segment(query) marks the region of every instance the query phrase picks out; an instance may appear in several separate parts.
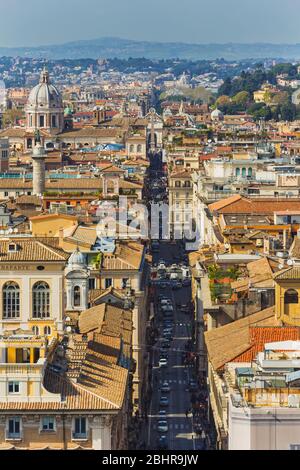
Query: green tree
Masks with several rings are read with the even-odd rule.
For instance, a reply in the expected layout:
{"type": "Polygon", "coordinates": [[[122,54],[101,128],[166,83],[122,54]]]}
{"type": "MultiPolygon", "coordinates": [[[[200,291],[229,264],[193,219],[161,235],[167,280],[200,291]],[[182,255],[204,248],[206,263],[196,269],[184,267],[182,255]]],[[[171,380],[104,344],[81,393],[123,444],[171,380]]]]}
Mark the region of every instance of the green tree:
{"type": "Polygon", "coordinates": [[[230,104],[231,100],[229,96],[225,95],[222,95],[218,97],[215,104],[218,106],[216,107],[222,107],[226,105],[230,104]]]}
{"type": "Polygon", "coordinates": [[[249,102],[250,96],[249,92],[245,91],[240,91],[240,92],[233,96],[232,101],[237,104],[240,105],[244,106],[249,102]]]}
{"type": "Polygon", "coordinates": [[[22,111],[19,110],[14,108],[15,109],[10,109],[5,111],[3,115],[3,120],[2,118],[3,126],[6,127],[12,127],[16,125],[17,125],[17,121],[23,117],[23,115],[22,111]]]}

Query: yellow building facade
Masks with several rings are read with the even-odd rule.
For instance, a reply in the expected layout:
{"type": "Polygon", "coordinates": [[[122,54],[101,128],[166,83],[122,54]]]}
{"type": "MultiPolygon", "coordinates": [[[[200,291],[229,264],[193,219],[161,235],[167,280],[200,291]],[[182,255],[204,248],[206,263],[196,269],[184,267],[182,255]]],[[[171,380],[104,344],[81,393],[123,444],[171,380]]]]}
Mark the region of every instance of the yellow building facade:
{"type": "MultiPolygon", "coordinates": [[[[35,239],[8,240],[0,240],[0,248],[3,255],[0,260],[0,335],[4,332],[12,332],[16,330],[31,331],[36,335],[44,335],[50,339],[63,331],[64,299],[64,269],[68,255],[60,250],[35,239]]],[[[13,356],[10,357],[14,363],[13,356]]]]}
{"type": "Polygon", "coordinates": [[[275,282],[275,314],[277,319],[284,324],[291,325],[300,326],[300,266],[293,266],[279,272],[274,276],[275,282]]]}

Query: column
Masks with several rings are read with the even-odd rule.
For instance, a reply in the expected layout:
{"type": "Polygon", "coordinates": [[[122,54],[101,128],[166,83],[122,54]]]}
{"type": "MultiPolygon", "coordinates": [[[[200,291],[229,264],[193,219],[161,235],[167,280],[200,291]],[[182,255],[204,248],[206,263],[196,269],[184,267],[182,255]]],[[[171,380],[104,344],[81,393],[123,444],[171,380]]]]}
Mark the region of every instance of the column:
{"type": "Polygon", "coordinates": [[[70,280],[67,280],[66,283],[66,287],[67,301],[66,310],[68,311],[73,309],[72,300],[72,284],[70,280]]]}
{"type": "Polygon", "coordinates": [[[88,294],[87,283],[87,279],[86,279],[83,284],[82,287],[81,292],[82,290],[81,301],[81,307],[84,311],[85,310],[88,308],[88,294]]]}
{"type": "Polygon", "coordinates": [[[28,327],[28,321],[32,316],[32,303],[31,299],[32,299],[30,283],[30,276],[23,276],[22,279],[22,283],[20,286],[21,291],[20,318],[20,328],[25,329],[28,327]]]}

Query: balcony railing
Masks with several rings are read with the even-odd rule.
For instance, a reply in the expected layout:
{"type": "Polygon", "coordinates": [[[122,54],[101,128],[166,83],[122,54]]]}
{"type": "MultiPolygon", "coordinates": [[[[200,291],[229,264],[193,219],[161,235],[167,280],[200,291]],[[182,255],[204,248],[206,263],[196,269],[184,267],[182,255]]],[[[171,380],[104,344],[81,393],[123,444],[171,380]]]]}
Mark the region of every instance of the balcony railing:
{"type": "Polygon", "coordinates": [[[21,437],[21,433],[11,433],[7,432],[6,435],[6,439],[9,440],[21,440],[22,436],[21,437]]]}
{"type": "Polygon", "coordinates": [[[75,440],[86,440],[88,438],[87,433],[88,432],[82,433],[73,432],[72,434],[72,438],[75,440]]]}

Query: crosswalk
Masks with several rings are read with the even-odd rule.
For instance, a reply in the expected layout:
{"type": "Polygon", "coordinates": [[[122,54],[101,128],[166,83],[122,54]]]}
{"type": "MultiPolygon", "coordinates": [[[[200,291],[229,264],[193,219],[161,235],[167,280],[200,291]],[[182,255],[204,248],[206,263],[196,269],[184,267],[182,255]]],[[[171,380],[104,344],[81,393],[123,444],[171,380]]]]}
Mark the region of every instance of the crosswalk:
{"type": "MultiPolygon", "coordinates": [[[[184,430],[189,430],[191,429],[191,425],[190,424],[186,424],[180,423],[182,424],[175,423],[171,423],[168,425],[168,429],[171,430],[179,430],[183,431],[184,430]]],[[[156,430],[158,426],[155,424],[153,424],[152,429],[155,430],[156,430]]]]}
{"type": "Polygon", "coordinates": [[[159,382],[161,385],[163,382],[167,382],[171,385],[172,384],[184,385],[188,383],[188,381],[183,379],[160,379],[159,382]]]}

